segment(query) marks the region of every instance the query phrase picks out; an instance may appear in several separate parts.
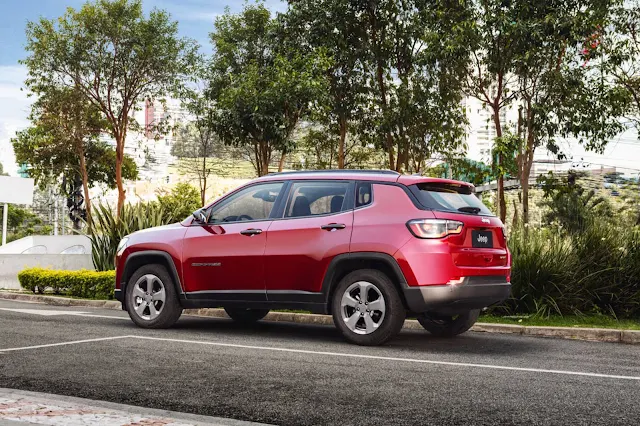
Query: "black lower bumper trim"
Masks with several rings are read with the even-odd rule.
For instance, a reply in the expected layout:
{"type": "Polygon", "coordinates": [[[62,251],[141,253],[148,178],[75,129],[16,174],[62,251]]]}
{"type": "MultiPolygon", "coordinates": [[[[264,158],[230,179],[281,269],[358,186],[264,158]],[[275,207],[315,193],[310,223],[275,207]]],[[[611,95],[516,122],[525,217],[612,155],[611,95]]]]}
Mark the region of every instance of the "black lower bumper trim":
{"type": "Polygon", "coordinates": [[[467,277],[462,283],[454,285],[449,284],[412,287],[404,287],[404,294],[410,312],[418,313],[430,311],[446,314],[462,313],[470,310],[483,308],[503,301],[509,297],[511,286],[504,276],[487,276],[483,277],[467,277]]]}

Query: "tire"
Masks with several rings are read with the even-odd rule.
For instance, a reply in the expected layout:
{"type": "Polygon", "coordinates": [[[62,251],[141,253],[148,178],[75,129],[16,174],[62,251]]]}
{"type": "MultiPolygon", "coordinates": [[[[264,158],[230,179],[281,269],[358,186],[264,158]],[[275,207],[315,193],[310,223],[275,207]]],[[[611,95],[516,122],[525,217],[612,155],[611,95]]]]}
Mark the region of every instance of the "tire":
{"type": "Polygon", "coordinates": [[[334,323],[348,341],[359,345],[370,346],[383,344],[398,334],[403,325],[406,315],[406,311],[397,289],[388,276],[378,270],[370,269],[363,269],[354,271],[345,276],[336,287],[332,297],[332,311],[334,323]],[[367,298],[363,301],[361,296],[362,290],[366,290],[367,298]],[[360,311],[362,307],[365,312],[360,311]]]}
{"type": "Polygon", "coordinates": [[[225,307],[224,309],[228,316],[236,322],[247,325],[252,324],[259,321],[265,317],[269,313],[269,309],[236,308],[229,307],[225,307]]]}
{"type": "Polygon", "coordinates": [[[149,264],[141,267],[135,272],[127,283],[125,299],[126,309],[130,317],[135,324],[142,328],[159,329],[168,328],[175,324],[181,315],[183,310],[179,303],[175,288],[174,282],[164,266],[159,264],[149,264]],[[149,291],[149,285],[151,285],[151,291],[149,291]]]}
{"type": "Polygon", "coordinates": [[[465,313],[454,316],[439,315],[427,312],[419,315],[417,317],[418,322],[422,325],[425,330],[437,337],[454,337],[467,331],[474,325],[478,318],[481,310],[472,310],[465,313]]]}

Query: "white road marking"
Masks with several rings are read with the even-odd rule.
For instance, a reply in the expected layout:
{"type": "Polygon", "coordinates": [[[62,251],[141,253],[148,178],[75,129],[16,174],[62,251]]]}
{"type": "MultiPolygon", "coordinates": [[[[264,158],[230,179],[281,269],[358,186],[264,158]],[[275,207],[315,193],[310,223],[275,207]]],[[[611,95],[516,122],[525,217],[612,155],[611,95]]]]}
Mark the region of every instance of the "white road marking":
{"type": "Polygon", "coordinates": [[[467,367],[491,369],[552,374],[580,376],[603,378],[633,380],[640,380],[640,376],[635,376],[615,375],[585,372],[518,367],[482,364],[440,361],[408,358],[391,357],[370,355],[320,351],[260,346],[225,343],[187,340],[132,335],[128,337],[140,339],[163,341],[179,343],[185,343],[237,348],[263,350],[294,353],[365,359],[388,361],[404,362],[461,367],[467,367]]]}
{"type": "Polygon", "coordinates": [[[96,342],[112,340],[121,339],[135,336],[128,336],[117,336],[100,338],[88,339],[56,343],[48,344],[36,345],[23,347],[0,349],[0,353],[3,353],[17,351],[33,349],[46,348],[50,347],[63,346],[76,344],[96,342]]]}
{"type": "Polygon", "coordinates": [[[88,312],[71,311],[57,310],[51,310],[29,309],[22,309],[4,308],[0,308],[0,310],[15,312],[22,313],[32,314],[44,316],[69,315],[79,315],[88,314],[88,312]]]}

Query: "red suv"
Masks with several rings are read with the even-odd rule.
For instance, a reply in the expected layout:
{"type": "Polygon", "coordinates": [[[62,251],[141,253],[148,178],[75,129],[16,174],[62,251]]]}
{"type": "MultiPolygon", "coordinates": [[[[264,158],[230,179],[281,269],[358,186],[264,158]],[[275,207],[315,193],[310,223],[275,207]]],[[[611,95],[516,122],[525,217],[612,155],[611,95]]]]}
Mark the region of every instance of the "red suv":
{"type": "Polygon", "coordinates": [[[503,225],[474,194],[474,187],[468,183],[417,176],[408,176],[389,171],[332,171],[274,173],[252,181],[198,211],[181,223],[136,232],[121,241],[117,253],[116,296],[136,324],[146,328],[164,328],[175,324],[184,309],[223,307],[232,319],[247,323],[260,320],[272,309],[294,309],[332,315],[336,326],[349,341],[364,345],[382,344],[399,332],[407,315],[415,315],[427,331],[439,336],[453,336],[467,331],[478,318],[480,309],[506,299],[510,291],[510,254],[507,248],[503,225]]]}

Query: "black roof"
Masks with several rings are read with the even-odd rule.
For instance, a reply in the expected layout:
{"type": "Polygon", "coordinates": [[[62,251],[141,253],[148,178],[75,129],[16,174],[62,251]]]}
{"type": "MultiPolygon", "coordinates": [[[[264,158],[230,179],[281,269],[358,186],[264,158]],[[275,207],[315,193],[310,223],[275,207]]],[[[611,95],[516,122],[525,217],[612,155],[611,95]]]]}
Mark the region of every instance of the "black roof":
{"type": "Polygon", "coordinates": [[[370,174],[376,174],[397,175],[401,174],[392,170],[382,170],[360,169],[327,169],[325,170],[305,170],[293,171],[277,172],[269,173],[268,176],[284,175],[307,174],[330,174],[337,173],[370,174]]]}

